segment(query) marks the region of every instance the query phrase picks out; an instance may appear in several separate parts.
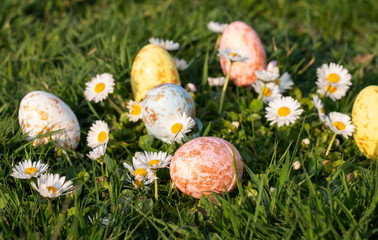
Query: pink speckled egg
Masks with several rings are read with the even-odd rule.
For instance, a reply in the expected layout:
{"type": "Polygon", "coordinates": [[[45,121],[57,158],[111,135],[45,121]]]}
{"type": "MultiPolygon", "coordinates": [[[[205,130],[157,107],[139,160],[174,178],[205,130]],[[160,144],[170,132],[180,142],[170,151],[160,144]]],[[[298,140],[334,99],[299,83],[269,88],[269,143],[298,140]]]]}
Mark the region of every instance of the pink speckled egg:
{"type": "MultiPolygon", "coordinates": [[[[252,84],[256,81],[256,77],[254,72],[257,70],[262,70],[265,68],[266,56],[264,48],[260,39],[256,32],[249,26],[245,23],[240,21],[235,21],[228,25],[226,29],[223,33],[220,42],[220,49],[226,49],[226,48],[239,50],[243,55],[248,55],[248,60],[242,63],[240,62],[234,62],[231,68],[230,79],[238,86],[244,86],[252,84]]],[[[226,76],[229,68],[230,61],[225,60],[224,58],[220,58],[221,68],[226,76]]]]}
{"type": "Polygon", "coordinates": [[[80,140],[80,127],[77,118],[70,108],[59,98],[49,93],[42,91],[34,91],[27,94],[21,101],[19,111],[19,123],[22,128],[22,132],[28,135],[28,139],[34,139],[38,134],[42,134],[53,131],[59,131],[49,136],[33,140],[33,145],[40,143],[48,143],[52,138],[58,146],[75,149],[78,145],[80,140]]]}
{"type": "Polygon", "coordinates": [[[243,166],[241,156],[236,148],[229,142],[220,138],[214,137],[199,137],[187,142],[176,151],[171,162],[170,169],[170,176],[175,185],[184,193],[195,198],[201,198],[201,195],[208,195],[214,192],[217,193],[231,192],[237,185],[234,168],[233,160],[233,156],[235,156],[239,182],[240,181],[243,173],[243,166]]]}

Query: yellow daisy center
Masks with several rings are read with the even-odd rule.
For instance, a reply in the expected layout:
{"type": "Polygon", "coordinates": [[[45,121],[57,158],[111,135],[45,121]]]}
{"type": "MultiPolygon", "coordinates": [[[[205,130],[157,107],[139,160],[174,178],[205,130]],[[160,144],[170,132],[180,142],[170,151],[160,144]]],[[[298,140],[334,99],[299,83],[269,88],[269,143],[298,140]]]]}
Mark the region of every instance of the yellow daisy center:
{"type": "Polygon", "coordinates": [[[148,162],[149,166],[153,166],[155,164],[157,167],[160,161],[158,160],[152,160],[148,162]]]}
{"type": "Polygon", "coordinates": [[[33,167],[30,167],[28,168],[23,172],[30,175],[32,175],[34,173],[35,174],[39,171],[37,169],[33,167]]]}
{"type": "Polygon", "coordinates": [[[148,175],[147,174],[147,171],[145,169],[141,168],[140,168],[136,170],[135,171],[135,176],[139,175],[144,176],[148,175]]]}
{"type": "Polygon", "coordinates": [[[134,181],[135,185],[137,185],[139,187],[143,187],[144,183],[143,185],[143,182],[136,180],[134,181]]]}
{"type": "Polygon", "coordinates": [[[105,88],[105,84],[103,83],[98,83],[95,87],[95,92],[97,93],[101,93],[105,88]]]}
{"type": "Polygon", "coordinates": [[[233,52],[231,52],[230,55],[232,55],[234,57],[238,56],[238,54],[233,52]]]}
{"type": "Polygon", "coordinates": [[[333,86],[327,85],[326,87],[326,91],[330,93],[335,93],[337,90],[337,88],[333,86]]]}
{"type": "Polygon", "coordinates": [[[323,108],[322,107],[320,111],[324,114],[325,113],[325,109],[323,108]]]}
{"type": "Polygon", "coordinates": [[[183,125],[179,123],[175,123],[171,128],[171,132],[175,134],[179,133],[183,127],[183,125]]]}
{"type": "Polygon", "coordinates": [[[140,115],[141,111],[141,107],[138,105],[134,105],[132,108],[131,113],[132,115],[136,116],[140,115]]]}
{"type": "Polygon", "coordinates": [[[279,116],[284,117],[290,114],[290,109],[287,107],[283,107],[279,108],[277,112],[279,116]]]}
{"type": "Polygon", "coordinates": [[[105,131],[101,131],[98,135],[98,141],[101,143],[105,141],[107,137],[107,133],[105,131]]]}
{"type": "Polygon", "coordinates": [[[345,124],[341,122],[337,121],[332,124],[337,128],[337,129],[341,131],[345,129],[345,124]]]}
{"type": "Polygon", "coordinates": [[[327,80],[330,82],[335,83],[339,82],[340,78],[337,74],[333,73],[332,73],[328,75],[327,80]]]}
{"type": "Polygon", "coordinates": [[[280,82],[279,78],[278,78],[274,81],[277,86],[278,84],[279,86],[280,82]]]}
{"type": "Polygon", "coordinates": [[[265,87],[264,91],[264,95],[268,97],[271,96],[271,92],[269,88],[265,87]]]}
{"type": "Polygon", "coordinates": [[[58,189],[53,186],[47,186],[47,188],[49,192],[51,191],[54,193],[52,194],[56,194],[57,190],[58,189]]]}

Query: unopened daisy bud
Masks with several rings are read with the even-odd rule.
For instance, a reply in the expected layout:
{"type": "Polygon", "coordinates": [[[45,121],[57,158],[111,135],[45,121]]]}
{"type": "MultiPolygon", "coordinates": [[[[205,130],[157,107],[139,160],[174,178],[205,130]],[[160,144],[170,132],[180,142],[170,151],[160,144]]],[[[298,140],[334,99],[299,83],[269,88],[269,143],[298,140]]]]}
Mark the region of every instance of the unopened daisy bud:
{"type": "Polygon", "coordinates": [[[239,127],[240,123],[236,121],[232,121],[231,125],[232,124],[236,129],[239,127]]]}
{"type": "Polygon", "coordinates": [[[267,66],[266,69],[266,71],[275,73],[279,74],[279,70],[277,61],[275,60],[271,61],[270,61],[267,66]]]}
{"type": "Polygon", "coordinates": [[[276,188],[274,187],[270,187],[269,192],[270,190],[271,194],[274,194],[276,190],[276,188]]]}
{"type": "Polygon", "coordinates": [[[293,164],[293,169],[295,170],[299,170],[301,166],[301,163],[299,161],[295,161],[293,164]]]}
{"type": "Polygon", "coordinates": [[[198,91],[197,90],[196,86],[192,83],[188,83],[187,85],[186,83],[185,90],[187,91],[194,92],[198,91]]]}
{"type": "Polygon", "coordinates": [[[310,141],[309,138],[306,138],[302,140],[302,143],[307,146],[310,145],[310,141]]]}

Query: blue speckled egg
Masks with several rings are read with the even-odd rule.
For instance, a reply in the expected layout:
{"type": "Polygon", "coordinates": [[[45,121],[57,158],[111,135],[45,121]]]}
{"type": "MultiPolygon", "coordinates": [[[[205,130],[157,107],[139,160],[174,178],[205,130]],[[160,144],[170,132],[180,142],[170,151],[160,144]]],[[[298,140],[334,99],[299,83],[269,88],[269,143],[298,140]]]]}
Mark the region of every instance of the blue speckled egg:
{"type": "Polygon", "coordinates": [[[195,104],[191,96],[185,89],[178,85],[170,83],[164,83],[150,89],[147,93],[145,97],[142,102],[142,113],[143,121],[147,129],[147,133],[165,142],[168,142],[166,135],[167,128],[169,128],[169,123],[176,114],[182,113],[186,113],[194,119],[196,111],[195,110],[195,104]]]}

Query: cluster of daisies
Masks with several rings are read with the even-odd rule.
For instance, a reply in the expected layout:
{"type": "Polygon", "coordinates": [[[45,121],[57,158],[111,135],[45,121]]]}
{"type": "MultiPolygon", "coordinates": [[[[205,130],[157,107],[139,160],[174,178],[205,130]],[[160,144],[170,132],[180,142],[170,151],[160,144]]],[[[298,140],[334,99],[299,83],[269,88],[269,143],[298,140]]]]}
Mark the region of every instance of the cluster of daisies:
{"type": "Polygon", "coordinates": [[[48,169],[48,164],[43,164],[40,160],[36,162],[33,162],[29,159],[27,159],[12,168],[12,172],[11,176],[18,179],[26,179],[30,180],[31,186],[43,197],[49,199],[55,198],[60,196],[68,194],[73,186],[71,181],[66,181],[65,175],[61,177],[57,174],[45,173],[48,169]],[[33,183],[33,179],[37,179],[37,184],[33,183]]]}

